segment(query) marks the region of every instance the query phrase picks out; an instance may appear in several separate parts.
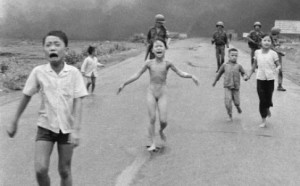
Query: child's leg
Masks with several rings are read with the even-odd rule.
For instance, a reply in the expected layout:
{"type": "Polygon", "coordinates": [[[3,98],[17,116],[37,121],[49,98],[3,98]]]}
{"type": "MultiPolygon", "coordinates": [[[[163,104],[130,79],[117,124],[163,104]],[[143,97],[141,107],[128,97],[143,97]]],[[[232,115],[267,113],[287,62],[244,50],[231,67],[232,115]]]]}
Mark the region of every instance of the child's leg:
{"type": "Polygon", "coordinates": [[[232,99],[233,95],[232,94],[232,90],[228,88],[224,88],[225,92],[225,106],[230,120],[231,118],[232,120],[232,99]]]}
{"type": "Polygon", "coordinates": [[[160,136],[163,141],[166,141],[166,137],[163,131],[164,131],[164,130],[167,126],[167,95],[165,94],[163,95],[162,95],[158,101],[159,118],[160,120],[160,128],[159,132],[160,136]]]}
{"type": "Polygon", "coordinates": [[[266,118],[268,114],[268,108],[266,98],[267,100],[266,95],[266,81],[258,80],[257,81],[257,90],[259,98],[259,109],[262,119],[262,124],[258,126],[263,127],[267,126],[266,125],[266,118]]]}
{"type": "Polygon", "coordinates": [[[87,77],[87,84],[86,87],[88,91],[91,84],[91,77],[87,77]]]}
{"type": "Polygon", "coordinates": [[[155,128],[156,112],[156,105],[157,105],[155,97],[152,95],[151,91],[148,90],[147,97],[147,102],[148,112],[150,119],[150,125],[148,127],[148,134],[152,145],[155,149],[155,144],[154,140],[155,134],[155,128]]]}
{"type": "Polygon", "coordinates": [[[237,109],[238,113],[242,113],[242,111],[240,107],[240,91],[238,90],[232,90],[233,92],[233,101],[237,109]]]}
{"type": "Polygon", "coordinates": [[[90,91],[93,93],[95,88],[96,78],[97,77],[92,76],[91,79],[92,90],[90,91]]]}
{"type": "Polygon", "coordinates": [[[273,105],[272,99],[274,88],[274,80],[269,80],[271,81],[267,81],[266,92],[266,97],[265,99],[267,103],[266,102],[267,112],[267,116],[270,117],[271,117],[270,107],[274,106],[273,105]]]}
{"type": "Polygon", "coordinates": [[[59,161],[59,166],[58,168],[61,179],[61,186],[72,186],[72,182],[71,165],[71,161],[73,152],[73,148],[72,144],[59,144],[57,145],[59,161]]]}
{"type": "Polygon", "coordinates": [[[40,141],[36,141],[35,148],[35,168],[37,181],[40,186],[50,186],[50,179],[48,173],[49,165],[50,161],[50,157],[53,149],[54,143],[50,141],[44,141],[38,140],[40,141]]]}

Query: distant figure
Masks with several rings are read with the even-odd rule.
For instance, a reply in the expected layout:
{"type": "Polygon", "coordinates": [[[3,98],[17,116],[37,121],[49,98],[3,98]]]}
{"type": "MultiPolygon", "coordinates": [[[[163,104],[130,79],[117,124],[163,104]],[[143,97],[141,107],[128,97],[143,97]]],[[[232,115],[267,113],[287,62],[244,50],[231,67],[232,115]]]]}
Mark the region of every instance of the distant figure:
{"type": "Polygon", "coordinates": [[[83,75],[86,79],[86,87],[88,91],[91,84],[92,86],[91,93],[93,94],[95,87],[96,79],[98,76],[98,70],[97,68],[98,66],[103,67],[104,65],[98,62],[98,60],[96,56],[96,47],[93,46],[89,46],[87,51],[88,53],[88,57],[86,57],[81,67],[81,71],[83,75]]]}
{"type": "Polygon", "coordinates": [[[224,63],[225,51],[225,45],[229,48],[228,38],[226,32],[222,29],[224,29],[224,23],[221,21],[220,21],[216,23],[217,31],[214,32],[212,40],[212,44],[215,44],[216,53],[217,63],[217,71],[215,72],[219,72],[218,71],[223,63],[224,63]]]}
{"type": "Polygon", "coordinates": [[[161,140],[166,141],[166,137],[163,130],[167,127],[167,88],[166,83],[168,70],[170,69],[174,71],[178,76],[185,78],[191,78],[197,86],[198,85],[198,81],[196,77],[192,75],[182,71],[176,68],[174,64],[164,59],[166,47],[166,42],[160,38],[154,40],[152,52],[154,53],[155,59],[147,61],[145,65],[135,74],[122,84],[118,90],[117,95],[123,90],[125,86],[139,79],[142,74],[147,70],[149,70],[150,76],[150,84],[148,88],[147,99],[147,103],[150,120],[150,124],[148,130],[149,136],[151,143],[148,149],[150,151],[155,151],[157,147],[154,140],[155,134],[155,129],[156,111],[158,111],[159,115],[160,124],[160,128],[159,132],[161,140]]]}
{"type": "Polygon", "coordinates": [[[157,14],[155,17],[155,26],[151,28],[148,32],[147,37],[147,45],[148,43],[145,59],[146,61],[149,55],[149,59],[154,59],[155,57],[154,53],[152,52],[153,42],[158,38],[159,38],[165,41],[167,45],[166,48],[168,48],[170,42],[170,38],[168,36],[168,32],[165,26],[164,25],[165,21],[165,17],[161,14],[157,14]]]}
{"type": "Polygon", "coordinates": [[[232,33],[229,33],[228,36],[230,43],[232,39],[232,33]]]}
{"type": "Polygon", "coordinates": [[[253,59],[255,51],[261,48],[261,38],[264,33],[261,30],[262,25],[261,24],[260,22],[255,22],[253,26],[254,26],[254,30],[251,30],[249,33],[248,38],[247,36],[248,41],[248,45],[251,50],[251,66],[253,65],[254,59],[253,59]]]}
{"type": "Polygon", "coordinates": [[[79,146],[79,141],[81,120],[82,98],[88,95],[81,73],[78,69],[65,63],[64,59],[68,45],[68,39],[65,33],[61,31],[50,31],[43,39],[43,45],[45,56],[49,63],[35,67],[30,74],[23,90],[23,96],[14,119],[7,131],[10,137],[14,137],[17,131],[18,123],[21,116],[32,96],[37,93],[41,93],[41,107],[40,107],[35,147],[35,168],[37,181],[40,186],[50,186],[50,179],[48,173],[50,158],[55,143],[57,143],[58,159],[58,168],[61,179],[61,186],[72,186],[71,164],[74,147],[79,146]]]}
{"type": "Polygon", "coordinates": [[[278,74],[278,85],[277,90],[280,91],[286,91],[286,89],[282,87],[283,80],[282,63],[282,57],[286,55],[284,53],[280,51],[280,44],[279,39],[280,29],[275,27],[274,26],[271,30],[271,34],[273,43],[273,49],[276,53],[277,52],[279,58],[279,62],[281,67],[278,74]]]}
{"type": "Polygon", "coordinates": [[[252,68],[252,70],[249,75],[249,80],[251,76],[255,71],[256,67],[259,67],[256,74],[257,84],[257,90],[259,98],[259,110],[262,118],[262,122],[259,126],[262,128],[266,127],[266,118],[271,116],[270,107],[273,107],[272,97],[274,89],[274,85],[275,73],[279,71],[281,67],[279,61],[277,53],[271,49],[272,45],[272,39],[270,35],[264,34],[262,37],[261,46],[263,47],[260,49],[255,51],[254,62],[252,68]]]}
{"type": "Polygon", "coordinates": [[[247,81],[247,76],[242,66],[243,65],[238,64],[237,62],[238,54],[238,50],[234,48],[230,48],[232,49],[229,49],[228,54],[229,61],[221,66],[215,79],[213,86],[214,87],[224,72],[224,79],[225,99],[225,104],[229,118],[229,121],[232,121],[232,102],[233,100],[235,106],[236,106],[238,113],[242,113],[242,111],[240,107],[240,90],[239,92],[240,86],[240,74],[242,75],[245,81],[247,81]]]}

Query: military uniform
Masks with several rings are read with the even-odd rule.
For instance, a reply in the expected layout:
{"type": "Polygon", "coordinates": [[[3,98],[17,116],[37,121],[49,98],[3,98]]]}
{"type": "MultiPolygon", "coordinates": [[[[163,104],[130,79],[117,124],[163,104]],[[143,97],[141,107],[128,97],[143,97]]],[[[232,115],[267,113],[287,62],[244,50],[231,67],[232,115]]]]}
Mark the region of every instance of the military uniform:
{"type": "Polygon", "coordinates": [[[153,52],[152,51],[154,41],[158,38],[162,39],[163,40],[167,41],[168,37],[168,32],[165,26],[162,25],[162,26],[158,28],[154,26],[154,27],[151,28],[148,32],[147,37],[147,41],[149,45],[148,44],[148,49],[149,55],[150,53],[149,59],[151,59],[155,58],[155,56],[153,52]]]}
{"type": "Polygon", "coordinates": [[[256,50],[261,48],[261,38],[264,33],[261,31],[257,31],[253,30],[249,33],[248,37],[252,39],[255,43],[254,43],[250,41],[249,40],[248,45],[251,50],[251,66],[254,62],[254,54],[256,50]]]}
{"type": "Polygon", "coordinates": [[[282,87],[283,78],[283,74],[282,67],[283,69],[282,62],[282,58],[285,54],[281,51],[280,50],[280,46],[279,39],[278,37],[279,33],[272,35],[272,45],[273,45],[272,49],[276,52],[277,52],[279,60],[280,65],[281,67],[278,73],[278,85],[277,90],[282,91],[286,91],[286,89],[282,87]]]}
{"type": "Polygon", "coordinates": [[[225,50],[225,45],[228,45],[228,38],[226,32],[222,30],[221,32],[217,31],[216,31],[213,35],[212,43],[215,44],[216,48],[217,67],[219,71],[219,69],[224,62],[225,50]]]}

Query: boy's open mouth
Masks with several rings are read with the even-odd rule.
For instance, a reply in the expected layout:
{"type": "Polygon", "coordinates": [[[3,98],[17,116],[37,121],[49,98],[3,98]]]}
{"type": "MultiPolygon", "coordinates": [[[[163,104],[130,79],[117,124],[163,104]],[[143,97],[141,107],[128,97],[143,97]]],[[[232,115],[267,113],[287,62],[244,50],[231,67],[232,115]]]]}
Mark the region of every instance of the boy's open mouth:
{"type": "Polygon", "coordinates": [[[51,58],[58,57],[58,55],[54,53],[53,53],[48,56],[51,58]]]}
{"type": "Polygon", "coordinates": [[[162,52],[160,51],[155,52],[158,54],[162,54],[162,52]]]}

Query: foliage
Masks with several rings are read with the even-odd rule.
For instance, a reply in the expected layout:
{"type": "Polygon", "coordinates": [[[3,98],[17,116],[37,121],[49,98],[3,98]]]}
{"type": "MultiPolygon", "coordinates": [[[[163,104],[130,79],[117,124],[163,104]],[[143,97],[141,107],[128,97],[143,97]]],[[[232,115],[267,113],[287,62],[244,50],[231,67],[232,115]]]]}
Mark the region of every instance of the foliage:
{"type": "Polygon", "coordinates": [[[5,77],[3,81],[3,86],[10,89],[15,90],[21,90],[24,86],[27,78],[29,74],[33,67],[32,65],[27,65],[27,63],[23,61],[18,60],[15,58],[9,58],[1,62],[0,65],[2,69],[4,68],[5,70],[1,72],[3,72],[5,77]]]}

